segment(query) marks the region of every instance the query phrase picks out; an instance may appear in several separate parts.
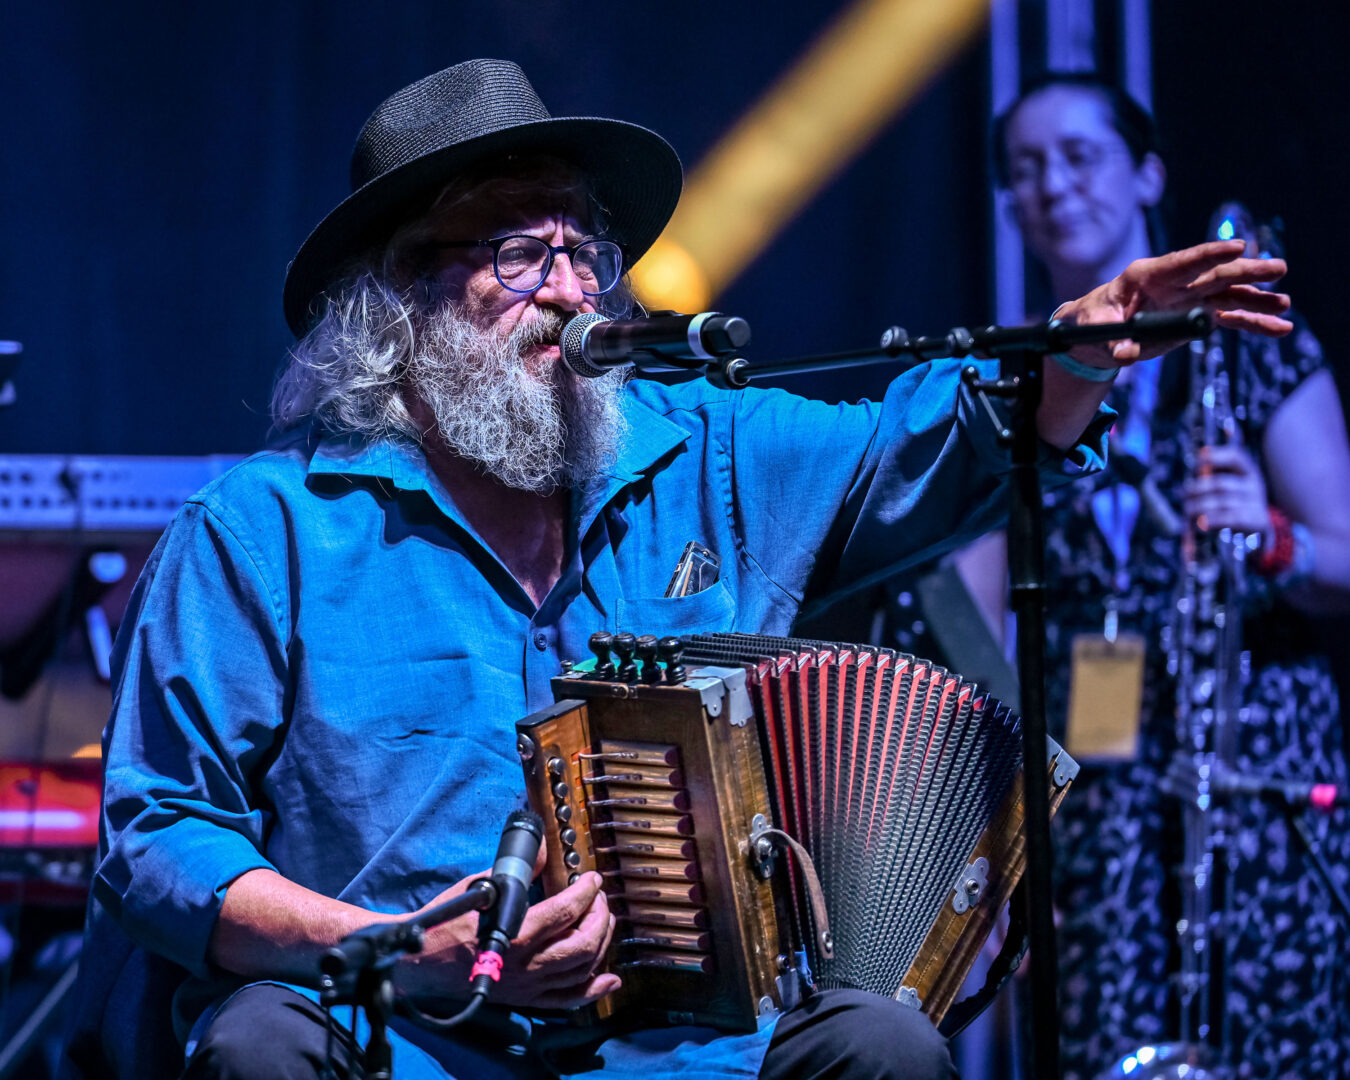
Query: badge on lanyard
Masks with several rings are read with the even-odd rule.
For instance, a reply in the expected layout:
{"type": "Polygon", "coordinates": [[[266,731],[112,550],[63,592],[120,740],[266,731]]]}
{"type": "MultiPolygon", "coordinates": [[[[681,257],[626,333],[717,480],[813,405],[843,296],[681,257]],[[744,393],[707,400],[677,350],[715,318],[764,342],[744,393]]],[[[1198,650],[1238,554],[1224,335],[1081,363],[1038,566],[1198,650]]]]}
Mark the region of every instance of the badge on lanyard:
{"type": "MultiPolygon", "coordinates": [[[[1111,562],[1111,592],[1106,599],[1104,626],[1101,634],[1079,634],[1072,640],[1069,706],[1065,749],[1079,761],[1131,761],[1137,754],[1140,727],[1145,665],[1144,639],[1140,634],[1119,631],[1118,596],[1129,592],[1131,543],[1140,512],[1140,496],[1132,485],[1117,482],[1094,493],[1091,506],[1093,518],[1104,540],[1111,562]]],[[[1150,417],[1156,404],[1160,357],[1135,366],[1132,381],[1129,413],[1120,430],[1112,431],[1112,452],[1125,454],[1147,463],[1151,447],[1150,417]]]]}
{"type": "Polygon", "coordinates": [[[1133,760],[1137,754],[1141,717],[1145,660],[1143,636],[1135,633],[1117,633],[1113,640],[1102,634],[1079,634],[1072,640],[1070,689],[1065,747],[1069,754],[1081,762],[1133,760]]]}

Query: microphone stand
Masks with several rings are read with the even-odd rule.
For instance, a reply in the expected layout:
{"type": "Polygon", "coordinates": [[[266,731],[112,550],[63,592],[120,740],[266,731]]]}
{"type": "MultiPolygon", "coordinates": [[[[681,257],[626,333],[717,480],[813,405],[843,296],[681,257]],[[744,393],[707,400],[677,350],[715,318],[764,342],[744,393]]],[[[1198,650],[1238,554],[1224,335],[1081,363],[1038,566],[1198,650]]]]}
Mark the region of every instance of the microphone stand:
{"type": "MultiPolygon", "coordinates": [[[[403,922],[373,924],[347,936],[339,945],[327,951],[320,960],[321,982],[320,1004],[326,1009],[349,1003],[364,1010],[371,1032],[362,1056],[367,1080],[392,1080],[392,1053],[386,1029],[394,1008],[394,993],[391,978],[394,963],[400,955],[420,953],[426,931],[470,911],[487,911],[497,904],[500,890],[488,877],[475,882],[466,892],[403,922]]],[[[459,1014],[437,1024],[444,1029],[470,1017],[483,999],[476,994],[459,1014]]]]}
{"type": "Polygon", "coordinates": [[[1059,321],[1016,327],[956,328],[944,335],[912,338],[897,326],[885,331],[879,348],[797,358],[773,364],[753,365],[740,358],[725,358],[708,365],[710,379],[736,389],[756,378],[898,361],[906,367],[943,356],[1000,359],[1000,377],[986,381],[973,365],[962,370],[962,382],[971,389],[996,428],[998,441],[1012,450],[1008,541],[1012,604],[1018,620],[1017,650],[1020,681],[1024,763],[1039,763],[1041,767],[1025,767],[1025,829],[1027,849],[1027,908],[1031,961],[1032,1036],[1029,1048],[1029,1075],[1041,1080],[1060,1078],[1057,949],[1053,920],[1052,875],[1053,863],[1044,686],[1045,610],[1043,510],[1037,461],[1040,446],[1034,418],[1041,399],[1043,357],[1075,346],[1130,338],[1144,345],[1207,336],[1211,319],[1201,307],[1185,312],[1140,313],[1120,323],[1067,325],[1059,321]],[[1006,426],[990,404],[990,396],[1011,400],[1010,421],[1006,426]]]}

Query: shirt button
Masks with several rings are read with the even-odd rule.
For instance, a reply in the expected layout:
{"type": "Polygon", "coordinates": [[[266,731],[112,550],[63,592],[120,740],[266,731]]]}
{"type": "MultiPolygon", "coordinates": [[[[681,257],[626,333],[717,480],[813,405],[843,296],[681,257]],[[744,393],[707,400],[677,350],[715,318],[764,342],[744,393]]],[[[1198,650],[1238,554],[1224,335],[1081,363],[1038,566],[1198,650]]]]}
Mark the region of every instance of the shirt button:
{"type": "Polygon", "coordinates": [[[533,637],[533,645],[540,651],[546,651],[548,647],[548,639],[546,634],[542,631],[536,631],[533,637]]]}

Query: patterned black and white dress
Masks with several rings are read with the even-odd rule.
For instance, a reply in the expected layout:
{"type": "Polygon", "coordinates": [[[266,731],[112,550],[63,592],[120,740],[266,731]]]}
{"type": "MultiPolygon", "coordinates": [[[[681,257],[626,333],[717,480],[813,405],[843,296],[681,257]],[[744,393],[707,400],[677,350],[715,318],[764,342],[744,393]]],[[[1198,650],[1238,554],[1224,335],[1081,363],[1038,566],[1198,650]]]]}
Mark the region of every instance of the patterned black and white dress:
{"type": "MultiPolygon", "coordinates": [[[[1170,977],[1179,968],[1174,933],[1179,898],[1172,869],[1180,860],[1180,806],[1159,792],[1159,781],[1174,746],[1173,683],[1160,640],[1172,616],[1180,557],[1178,539],[1165,537],[1142,515],[1131,536],[1127,575],[1114,575],[1112,553],[1092,514],[1092,494],[1115,481],[1110,472],[1059,490],[1047,498],[1048,716],[1052,734],[1064,730],[1072,640],[1079,633],[1101,633],[1107,597],[1115,592],[1121,631],[1139,632],[1148,644],[1140,751],[1134,762],[1084,768],[1055,822],[1059,917],[1064,1070],[1067,1080],[1089,1080],[1138,1045],[1176,1038],[1178,1008],[1170,977]]],[[[1277,809],[1245,804],[1238,813],[1228,1000],[1232,1053],[1240,1077],[1262,1080],[1350,1077],[1350,929],[1277,809]]],[[[1244,645],[1252,651],[1252,675],[1238,741],[1238,767],[1242,772],[1343,785],[1347,780],[1336,686],[1308,625],[1257,578],[1244,623],[1244,645]]],[[[1317,340],[1302,324],[1282,342],[1242,339],[1236,399],[1247,446],[1259,463],[1264,429],[1274,411],[1323,361],[1317,340]]],[[[1179,509],[1188,437],[1180,417],[1187,397],[1187,356],[1182,350],[1163,360],[1158,404],[1152,418],[1150,476],[1179,509]]],[[[1308,819],[1343,889],[1350,885],[1350,813],[1308,819]]],[[[1130,406],[1128,388],[1117,386],[1111,403],[1125,415],[1130,406]]]]}

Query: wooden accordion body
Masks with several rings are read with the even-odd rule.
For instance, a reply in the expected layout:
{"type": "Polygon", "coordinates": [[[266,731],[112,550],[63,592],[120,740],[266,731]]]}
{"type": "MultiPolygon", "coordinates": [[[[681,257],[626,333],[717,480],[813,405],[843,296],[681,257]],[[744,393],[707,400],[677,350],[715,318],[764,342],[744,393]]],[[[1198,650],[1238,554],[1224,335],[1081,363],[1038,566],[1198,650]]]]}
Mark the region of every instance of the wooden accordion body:
{"type": "MultiPolygon", "coordinates": [[[[598,1013],[753,1031],[760,1016],[795,1005],[804,986],[862,988],[906,1000],[940,1023],[1024,868],[1020,724],[1006,707],[941,668],[892,650],[752,635],[720,634],[689,637],[677,664],[648,662],[634,681],[598,677],[589,663],[553,680],[556,703],[516,724],[529,798],[546,823],[545,892],[552,896],[585,870],[599,871],[618,924],[607,965],[623,977],[623,988],[598,1004],[598,1013]]],[[[1052,811],[1061,800],[1078,766],[1051,743],[1052,811]]]]}

